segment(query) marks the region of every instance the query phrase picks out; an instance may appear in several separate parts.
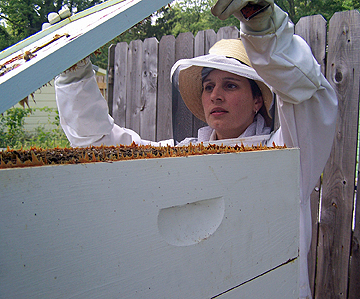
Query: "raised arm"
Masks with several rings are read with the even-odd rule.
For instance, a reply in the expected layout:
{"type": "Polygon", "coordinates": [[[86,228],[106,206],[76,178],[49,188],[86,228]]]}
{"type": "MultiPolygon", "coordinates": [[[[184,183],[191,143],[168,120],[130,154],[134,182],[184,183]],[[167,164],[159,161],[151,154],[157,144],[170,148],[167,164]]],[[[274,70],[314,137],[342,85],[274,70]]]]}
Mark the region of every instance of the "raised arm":
{"type": "Polygon", "coordinates": [[[59,111],[60,122],[65,133],[70,142],[72,147],[84,147],[92,145],[96,146],[101,145],[119,145],[117,144],[130,145],[133,141],[139,145],[144,145],[148,144],[159,145],[166,144],[173,145],[172,140],[168,140],[163,142],[153,142],[142,140],[138,134],[131,130],[117,126],[112,118],[108,113],[107,103],[100,92],[96,82],[94,73],[90,59],[86,58],[78,63],[75,68],[66,71],[58,76],[55,80],[56,99],[59,111]]]}

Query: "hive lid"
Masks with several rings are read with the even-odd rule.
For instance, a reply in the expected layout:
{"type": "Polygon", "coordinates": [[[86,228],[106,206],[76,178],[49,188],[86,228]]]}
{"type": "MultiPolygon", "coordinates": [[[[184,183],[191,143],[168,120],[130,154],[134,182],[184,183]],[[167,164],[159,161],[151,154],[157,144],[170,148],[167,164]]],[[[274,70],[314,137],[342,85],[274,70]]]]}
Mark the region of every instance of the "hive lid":
{"type": "Polygon", "coordinates": [[[35,34],[0,53],[0,66],[3,74],[0,78],[0,114],[22,99],[51,80],[57,75],[88,55],[92,53],[109,41],[116,37],[171,1],[168,0],[109,0],[70,17],[46,29],[35,34]],[[24,55],[28,50],[32,53],[33,57],[27,61],[23,60],[24,55]]]}

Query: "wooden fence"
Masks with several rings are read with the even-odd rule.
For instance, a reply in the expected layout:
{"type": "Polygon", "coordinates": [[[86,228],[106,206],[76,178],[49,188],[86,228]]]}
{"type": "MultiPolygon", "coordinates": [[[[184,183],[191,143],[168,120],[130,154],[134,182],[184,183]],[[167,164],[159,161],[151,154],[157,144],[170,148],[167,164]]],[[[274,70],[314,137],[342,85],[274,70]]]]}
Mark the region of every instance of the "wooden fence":
{"type": "MultiPolygon", "coordinates": [[[[354,299],[360,297],[360,201],[356,201],[356,174],[358,135],[358,116],[360,66],[360,15],[358,11],[347,11],[334,14],[328,24],[322,16],[318,15],[303,18],[296,24],[296,32],[307,41],[327,78],[336,91],[339,102],[338,119],[333,149],[323,174],[312,194],[313,233],[311,250],[308,257],[310,280],[314,298],[347,298],[354,299]]],[[[224,38],[235,38],[240,35],[236,27],[223,27],[216,34],[213,30],[199,31],[195,37],[190,33],[182,33],[176,39],[172,36],[163,36],[159,43],[155,38],[147,39],[143,42],[139,40],[129,43],[120,43],[109,48],[108,85],[108,95],[109,109],[117,124],[130,128],[138,132],[144,139],[155,140],[174,138],[179,141],[185,137],[196,136],[197,129],[204,125],[187,110],[178,93],[172,86],[169,79],[170,70],[175,61],[182,58],[189,58],[207,53],[208,49],[218,40],[224,38]]]]}

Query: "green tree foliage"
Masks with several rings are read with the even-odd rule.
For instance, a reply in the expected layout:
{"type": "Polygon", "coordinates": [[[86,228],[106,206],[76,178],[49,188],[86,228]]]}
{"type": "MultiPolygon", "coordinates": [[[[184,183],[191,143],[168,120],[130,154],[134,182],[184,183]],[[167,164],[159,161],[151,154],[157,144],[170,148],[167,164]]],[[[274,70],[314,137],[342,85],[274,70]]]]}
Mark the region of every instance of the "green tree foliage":
{"type": "Polygon", "coordinates": [[[275,2],[284,10],[288,13],[291,20],[295,23],[302,17],[311,15],[320,14],[327,20],[329,20],[335,12],[356,9],[360,7],[360,0],[276,0],[275,2]]]}

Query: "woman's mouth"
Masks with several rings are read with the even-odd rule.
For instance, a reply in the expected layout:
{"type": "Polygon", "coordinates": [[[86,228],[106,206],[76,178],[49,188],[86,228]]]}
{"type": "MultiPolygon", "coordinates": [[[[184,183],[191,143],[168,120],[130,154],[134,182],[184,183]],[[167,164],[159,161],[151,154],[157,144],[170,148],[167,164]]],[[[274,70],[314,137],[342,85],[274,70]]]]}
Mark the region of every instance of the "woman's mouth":
{"type": "Polygon", "coordinates": [[[215,107],[217,108],[213,108],[210,112],[210,115],[215,115],[213,116],[222,115],[224,114],[229,112],[228,111],[222,108],[218,107],[215,107]]]}

